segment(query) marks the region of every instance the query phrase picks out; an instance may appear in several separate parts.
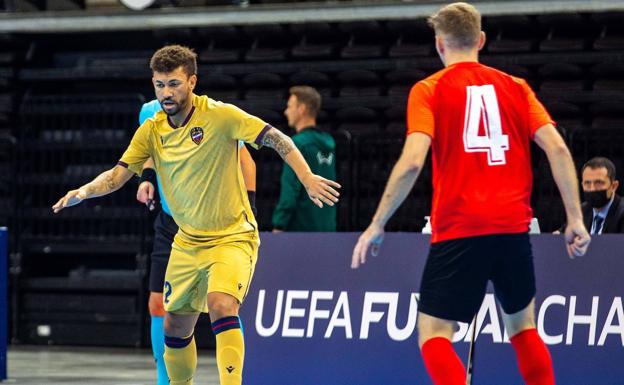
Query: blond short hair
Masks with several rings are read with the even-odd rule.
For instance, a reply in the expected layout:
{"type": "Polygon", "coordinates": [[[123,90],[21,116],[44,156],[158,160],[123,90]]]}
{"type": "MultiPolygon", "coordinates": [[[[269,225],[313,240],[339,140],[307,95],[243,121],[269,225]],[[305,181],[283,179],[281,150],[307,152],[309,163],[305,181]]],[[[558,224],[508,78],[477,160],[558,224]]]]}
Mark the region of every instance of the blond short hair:
{"type": "Polygon", "coordinates": [[[475,7],[465,2],[456,2],[443,7],[437,12],[428,18],[428,23],[434,30],[437,35],[444,35],[452,49],[464,50],[473,48],[478,44],[481,31],[481,15],[475,7]]]}

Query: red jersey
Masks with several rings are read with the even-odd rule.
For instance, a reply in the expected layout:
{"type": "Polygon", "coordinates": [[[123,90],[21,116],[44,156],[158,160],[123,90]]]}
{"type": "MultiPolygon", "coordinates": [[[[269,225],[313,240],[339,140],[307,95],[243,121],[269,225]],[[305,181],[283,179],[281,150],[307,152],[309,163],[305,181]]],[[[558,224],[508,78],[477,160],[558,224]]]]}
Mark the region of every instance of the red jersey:
{"type": "Polygon", "coordinates": [[[475,62],[464,62],[454,64],[419,82],[411,89],[408,101],[407,116],[407,135],[416,132],[424,133],[432,137],[433,195],[431,221],[433,242],[480,235],[527,232],[532,215],[530,197],[532,186],[532,172],[530,150],[530,141],[539,128],[549,123],[554,124],[548,113],[525,81],[475,62]]]}

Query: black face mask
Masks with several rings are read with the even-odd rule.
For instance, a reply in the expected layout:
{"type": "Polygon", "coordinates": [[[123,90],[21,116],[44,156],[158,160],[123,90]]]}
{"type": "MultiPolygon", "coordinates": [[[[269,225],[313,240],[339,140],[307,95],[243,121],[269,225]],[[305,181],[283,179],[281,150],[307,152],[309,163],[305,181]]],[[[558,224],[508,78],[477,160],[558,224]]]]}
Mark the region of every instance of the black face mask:
{"type": "Polygon", "coordinates": [[[607,195],[607,190],[598,190],[594,191],[585,191],[584,194],[585,201],[587,201],[591,207],[596,208],[602,208],[608,203],[610,199],[607,195]]]}

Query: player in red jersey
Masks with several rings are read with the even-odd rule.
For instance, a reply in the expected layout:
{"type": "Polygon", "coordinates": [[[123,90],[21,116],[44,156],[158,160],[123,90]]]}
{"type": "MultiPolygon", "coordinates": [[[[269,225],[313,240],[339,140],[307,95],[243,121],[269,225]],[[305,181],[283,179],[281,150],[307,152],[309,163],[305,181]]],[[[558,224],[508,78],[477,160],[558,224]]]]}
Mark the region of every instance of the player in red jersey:
{"type": "Polygon", "coordinates": [[[419,344],[426,368],[435,385],[466,385],[465,368],[450,344],[456,321],[470,322],[481,305],[488,280],[493,282],[496,295],[504,311],[503,319],[516,355],[521,374],[528,385],[554,385],[554,377],[550,355],[535,328],[534,313],[535,281],[528,227],[532,216],[530,197],[532,182],[530,140],[535,141],[546,153],[565,206],[568,224],[565,233],[565,244],[570,257],[583,256],[591,240],[582,221],[575,168],[569,152],[549,115],[525,81],[478,63],[478,52],[485,44],[485,35],[481,30],[481,16],[473,6],[465,3],[454,3],[444,7],[428,19],[436,34],[436,48],[446,68],[416,84],[411,90],[408,101],[407,136],[403,151],[391,174],[378,208],[370,225],[360,237],[353,253],[351,268],[357,268],[365,262],[369,248],[376,256],[384,235],[384,226],[412,188],[421,170],[428,151],[431,146],[433,169],[432,242],[421,284],[418,322],[419,344]]]}

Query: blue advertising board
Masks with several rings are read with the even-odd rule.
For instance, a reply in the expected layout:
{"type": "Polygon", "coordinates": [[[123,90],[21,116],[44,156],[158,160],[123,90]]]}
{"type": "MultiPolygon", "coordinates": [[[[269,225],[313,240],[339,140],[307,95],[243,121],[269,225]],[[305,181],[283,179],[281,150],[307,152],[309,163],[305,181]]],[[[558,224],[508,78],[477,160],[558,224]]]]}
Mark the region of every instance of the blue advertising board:
{"type": "MultiPolygon", "coordinates": [[[[417,342],[416,317],[419,284],[429,246],[429,237],[421,234],[399,233],[387,234],[379,257],[372,257],[358,271],[349,268],[352,249],[358,234],[293,233],[289,234],[264,234],[252,287],[240,312],[245,326],[246,352],[244,383],[250,385],[385,385],[432,384],[425,373],[417,342]]],[[[566,255],[562,236],[541,235],[532,237],[538,289],[536,307],[537,326],[551,353],[558,383],[569,385],[624,385],[624,311],[622,301],[624,293],[624,235],[608,235],[594,238],[587,256],[571,260],[566,255]]],[[[503,325],[500,308],[495,302],[493,294],[487,294],[477,318],[477,333],[473,383],[483,385],[518,385],[523,383],[516,366],[514,353],[503,325]]],[[[461,324],[454,337],[456,351],[465,362],[472,332],[469,325],[461,324]]]]}

